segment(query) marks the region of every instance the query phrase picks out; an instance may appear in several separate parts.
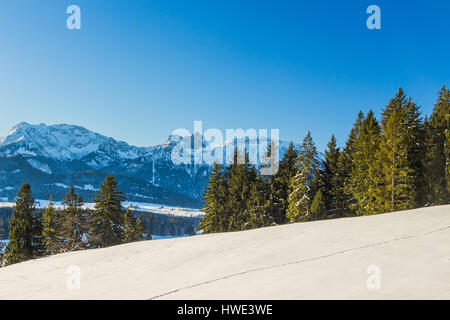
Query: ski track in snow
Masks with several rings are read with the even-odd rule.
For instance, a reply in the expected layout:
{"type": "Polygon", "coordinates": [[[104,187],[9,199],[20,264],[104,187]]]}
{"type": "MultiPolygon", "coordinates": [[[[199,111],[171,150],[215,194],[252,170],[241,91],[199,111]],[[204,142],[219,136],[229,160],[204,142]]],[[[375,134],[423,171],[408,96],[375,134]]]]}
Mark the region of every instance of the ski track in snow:
{"type": "Polygon", "coordinates": [[[295,261],[264,267],[252,269],[232,274],[218,278],[202,282],[188,286],[155,296],[148,299],[149,300],[155,300],[160,298],[166,296],[185,290],[216,282],[227,279],[251,273],[279,268],[286,266],[310,262],[322,259],[325,259],[330,257],[364,249],[383,245],[389,243],[420,237],[439,232],[450,229],[450,225],[439,229],[426,232],[420,233],[383,241],[353,248],[347,249],[324,255],[312,258],[295,261]]]}
{"type": "Polygon", "coordinates": [[[4,299],[107,299],[182,300],[223,299],[227,300],[308,299],[450,299],[450,252],[448,244],[450,240],[450,205],[445,205],[378,215],[291,224],[246,231],[204,235],[192,237],[139,242],[104,248],[66,253],[21,263],[0,269],[0,296],[4,299]],[[67,268],[72,265],[79,266],[82,271],[82,285],[80,290],[67,290],[67,268]],[[372,290],[368,285],[372,275],[368,270],[371,265],[379,268],[380,290],[372,290]]]}

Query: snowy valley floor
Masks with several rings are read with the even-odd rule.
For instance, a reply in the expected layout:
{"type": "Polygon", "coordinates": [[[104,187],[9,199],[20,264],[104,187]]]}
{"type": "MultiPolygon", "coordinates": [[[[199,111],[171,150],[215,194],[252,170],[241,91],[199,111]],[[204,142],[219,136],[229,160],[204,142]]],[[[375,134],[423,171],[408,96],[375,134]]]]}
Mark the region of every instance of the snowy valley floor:
{"type": "Polygon", "coordinates": [[[450,205],[373,216],[294,224],[241,232],[142,242],[101,249],[62,254],[19,264],[0,269],[0,299],[7,299],[450,299],[450,205]],[[368,290],[367,281],[371,275],[366,272],[370,265],[377,266],[381,272],[381,289],[368,290]],[[69,290],[66,285],[69,278],[68,267],[79,266],[81,273],[81,289],[69,290]]]}

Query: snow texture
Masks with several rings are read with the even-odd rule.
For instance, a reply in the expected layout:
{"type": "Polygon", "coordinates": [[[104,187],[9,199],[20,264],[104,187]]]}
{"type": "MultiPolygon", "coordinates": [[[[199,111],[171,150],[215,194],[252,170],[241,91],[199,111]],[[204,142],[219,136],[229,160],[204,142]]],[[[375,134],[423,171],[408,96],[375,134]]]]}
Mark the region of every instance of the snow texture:
{"type": "Polygon", "coordinates": [[[132,243],[108,248],[67,253],[14,265],[0,269],[0,298],[5,299],[450,299],[450,293],[450,205],[371,216],[292,224],[247,231],[132,243]],[[78,266],[81,273],[81,288],[69,290],[67,284],[71,276],[68,271],[71,266],[78,266]],[[371,275],[366,272],[374,266],[380,270],[380,289],[369,289],[367,285],[371,275]]]}

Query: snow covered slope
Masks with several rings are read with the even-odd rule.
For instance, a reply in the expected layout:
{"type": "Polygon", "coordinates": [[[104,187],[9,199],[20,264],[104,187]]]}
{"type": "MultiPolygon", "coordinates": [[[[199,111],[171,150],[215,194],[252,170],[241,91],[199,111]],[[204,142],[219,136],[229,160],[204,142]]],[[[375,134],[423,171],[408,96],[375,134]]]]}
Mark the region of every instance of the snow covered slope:
{"type": "Polygon", "coordinates": [[[0,269],[0,298],[7,299],[234,299],[435,299],[450,298],[450,205],[373,216],[294,224],[242,232],[195,236],[194,237],[142,242],[95,250],[68,253],[19,264],[0,269]],[[67,289],[68,271],[71,266],[79,266],[81,273],[81,289],[72,290],[67,289]],[[376,266],[381,273],[380,289],[369,290],[366,283],[372,275],[367,273],[368,266],[376,266]]]}

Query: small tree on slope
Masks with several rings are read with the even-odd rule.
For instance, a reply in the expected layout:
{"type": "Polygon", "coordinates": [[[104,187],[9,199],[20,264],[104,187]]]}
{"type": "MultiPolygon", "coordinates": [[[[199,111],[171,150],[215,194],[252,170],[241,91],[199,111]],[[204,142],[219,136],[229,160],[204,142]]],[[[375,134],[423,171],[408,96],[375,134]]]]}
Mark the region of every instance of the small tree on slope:
{"type": "Polygon", "coordinates": [[[215,233],[227,231],[228,225],[227,212],[225,209],[225,192],[226,192],[224,179],[220,164],[216,163],[213,168],[209,178],[208,185],[204,193],[204,201],[203,212],[206,214],[200,223],[199,227],[205,234],[210,233],[215,233]]]}
{"type": "Polygon", "coordinates": [[[90,223],[90,239],[95,247],[105,247],[119,244],[124,242],[123,227],[123,220],[124,210],[121,203],[126,200],[119,188],[116,181],[112,175],[108,175],[100,188],[99,194],[95,197],[95,208],[92,213],[92,217],[90,223]]]}
{"type": "Polygon", "coordinates": [[[297,161],[296,168],[297,172],[291,181],[291,192],[288,199],[288,207],[287,216],[290,222],[296,222],[311,219],[311,202],[317,188],[317,176],[319,165],[318,154],[310,133],[309,130],[307,135],[304,139],[297,161]]]}
{"type": "Polygon", "coordinates": [[[145,231],[142,224],[141,220],[136,218],[132,213],[130,209],[125,210],[124,219],[124,241],[128,243],[129,242],[133,242],[140,241],[145,239],[144,235],[145,231]]]}
{"type": "Polygon", "coordinates": [[[17,199],[14,207],[11,221],[9,227],[9,242],[6,248],[6,264],[8,265],[24,261],[33,258],[34,254],[33,249],[33,243],[32,239],[33,233],[33,213],[35,209],[34,202],[31,192],[31,188],[29,184],[23,184],[19,190],[17,199]]]}
{"type": "Polygon", "coordinates": [[[78,196],[75,192],[74,187],[71,187],[63,202],[64,208],[61,212],[61,223],[59,233],[62,239],[64,239],[64,251],[72,251],[81,249],[85,246],[84,236],[87,231],[87,218],[82,207],[84,203],[83,198],[78,196]]]}

